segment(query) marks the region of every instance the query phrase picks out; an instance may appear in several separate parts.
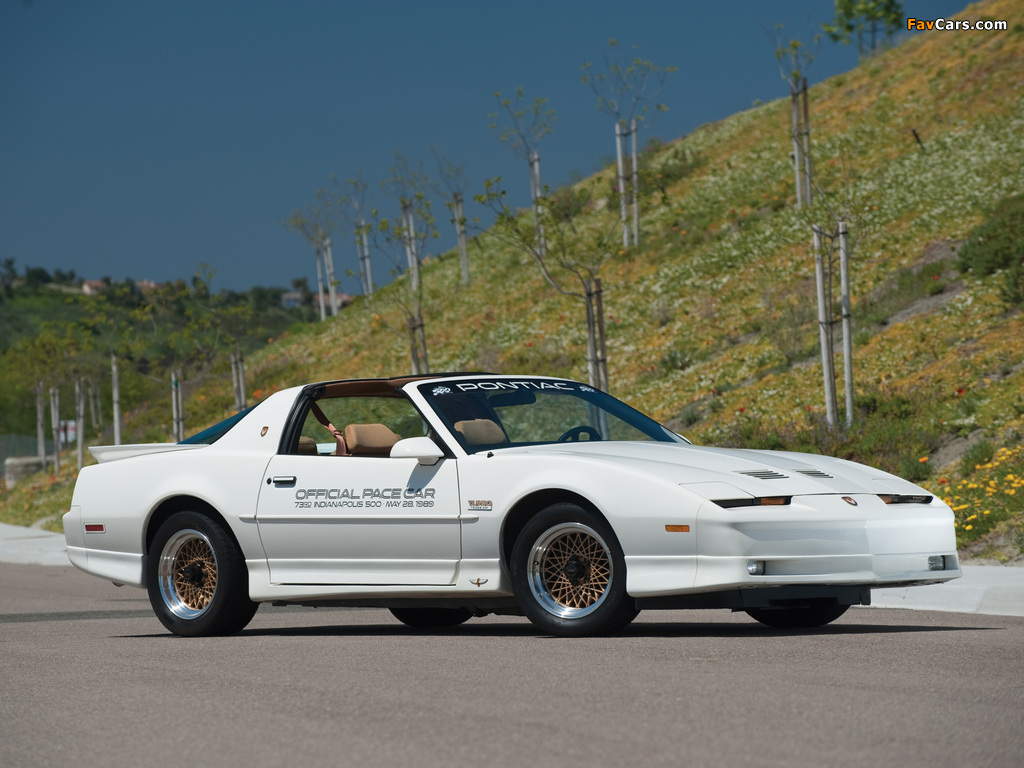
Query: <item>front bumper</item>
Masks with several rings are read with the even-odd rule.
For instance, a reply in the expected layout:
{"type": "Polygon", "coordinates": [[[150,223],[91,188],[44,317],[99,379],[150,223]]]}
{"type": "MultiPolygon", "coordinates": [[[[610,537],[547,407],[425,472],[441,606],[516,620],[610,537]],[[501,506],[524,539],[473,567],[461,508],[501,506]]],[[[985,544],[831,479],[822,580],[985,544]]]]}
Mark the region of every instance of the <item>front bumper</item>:
{"type": "Polygon", "coordinates": [[[956,551],[952,510],[936,498],[929,504],[887,505],[876,496],[864,494],[851,497],[857,504],[851,505],[838,495],[794,497],[790,505],[771,507],[742,507],[723,509],[710,502],[701,506],[695,528],[698,555],[689,557],[627,557],[627,592],[636,598],[794,585],[888,587],[938,583],[962,576],[956,551]],[[943,555],[941,570],[933,570],[928,558],[943,555]],[[749,562],[759,563],[764,572],[754,575],[748,570],[749,562]]]}

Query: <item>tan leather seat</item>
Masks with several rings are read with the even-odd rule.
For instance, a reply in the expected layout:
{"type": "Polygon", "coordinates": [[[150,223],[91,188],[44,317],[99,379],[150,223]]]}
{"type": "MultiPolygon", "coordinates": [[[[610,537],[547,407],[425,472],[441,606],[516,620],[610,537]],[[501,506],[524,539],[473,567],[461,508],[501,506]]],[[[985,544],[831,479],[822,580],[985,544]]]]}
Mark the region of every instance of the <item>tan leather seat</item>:
{"type": "Polygon", "coordinates": [[[297,452],[300,455],[317,455],[318,453],[317,445],[315,441],[312,437],[304,436],[300,436],[298,441],[297,452]]]}
{"type": "Polygon", "coordinates": [[[344,437],[350,456],[389,456],[391,449],[401,438],[383,424],[349,424],[344,431],[344,437]]]}
{"type": "Polygon", "coordinates": [[[507,437],[501,427],[491,419],[475,419],[455,422],[454,428],[464,436],[467,444],[472,446],[501,444],[509,442],[507,437]]]}

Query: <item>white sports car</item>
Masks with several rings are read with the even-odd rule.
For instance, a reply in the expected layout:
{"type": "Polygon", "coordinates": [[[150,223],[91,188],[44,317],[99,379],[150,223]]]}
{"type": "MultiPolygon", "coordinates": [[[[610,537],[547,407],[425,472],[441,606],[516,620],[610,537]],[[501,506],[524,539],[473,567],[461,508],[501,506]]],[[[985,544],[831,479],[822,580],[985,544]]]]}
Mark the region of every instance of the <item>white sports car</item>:
{"type": "Polygon", "coordinates": [[[603,392],[577,382],[547,377],[455,374],[390,379],[335,381],[288,389],[181,443],[92,448],[100,463],[82,470],[64,524],[70,561],[90,574],[147,589],[157,617],[173,633],[190,636],[235,633],[247,625],[260,603],[387,607],[401,622],[418,627],[452,626],[488,613],[524,614],[544,633],[578,637],[617,631],[645,608],[728,608],[775,627],[812,627],[832,622],[852,605],[869,604],[871,588],[944,582],[960,576],[951,509],[928,492],[898,477],[847,461],[807,454],[699,447],[603,392]]]}

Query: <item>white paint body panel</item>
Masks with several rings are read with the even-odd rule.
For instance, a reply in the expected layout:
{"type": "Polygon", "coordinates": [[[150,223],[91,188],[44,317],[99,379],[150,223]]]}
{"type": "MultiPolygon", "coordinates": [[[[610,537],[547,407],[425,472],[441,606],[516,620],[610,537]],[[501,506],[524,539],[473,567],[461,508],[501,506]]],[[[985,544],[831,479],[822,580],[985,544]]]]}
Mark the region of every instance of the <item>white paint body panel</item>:
{"type": "Polygon", "coordinates": [[[282,433],[302,387],[276,393],[251,411],[213,445],[158,446],[148,450],[100,451],[105,461],[82,470],[64,523],[70,559],[81,570],[121,583],[144,587],[144,560],[154,514],[167,503],[208,510],[222,518],[242,550],[249,572],[250,597],[257,601],[438,598],[469,599],[512,595],[503,540],[506,521],[520,503],[539,493],[574,498],[589,504],[608,520],[626,557],[628,594],[641,598],[790,584],[896,587],[958,578],[952,511],[938,498],[927,504],[884,505],[878,493],[925,494],[923,490],[895,476],[850,462],[806,454],[702,448],[679,442],[574,442],[466,454],[410,384],[405,389],[448,452],[432,467],[411,458],[313,457],[279,454],[282,433]],[[791,496],[790,505],[722,508],[710,499],[791,496]],[[928,571],[927,558],[935,554],[949,557],[946,571],[928,571]],[[765,561],[764,576],[749,576],[747,560],[765,561]],[[779,475],[764,480],[740,473],[754,471],[779,475]],[[104,533],[85,533],[88,524],[102,524],[104,533]],[[666,526],[689,526],[686,532],[666,532],[666,526]]]}

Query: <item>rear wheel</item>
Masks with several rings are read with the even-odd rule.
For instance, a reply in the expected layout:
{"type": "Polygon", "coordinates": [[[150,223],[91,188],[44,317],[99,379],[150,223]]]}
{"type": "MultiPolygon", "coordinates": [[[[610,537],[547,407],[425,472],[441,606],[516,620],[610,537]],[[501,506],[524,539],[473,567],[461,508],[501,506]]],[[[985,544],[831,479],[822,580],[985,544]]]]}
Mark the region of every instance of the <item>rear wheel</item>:
{"type": "Polygon", "coordinates": [[[626,572],[624,558],[613,532],[601,518],[575,504],[559,503],[548,507],[528,522],[518,537],[512,554],[511,575],[517,599],[525,615],[541,630],[555,635],[573,637],[608,634],[623,628],[637,616],[635,602],[625,591],[626,572]]]}
{"type": "Polygon", "coordinates": [[[745,609],[748,615],[759,622],[775,628],[812,628],[826,625],[843,615],[848,609],[849,605],[839,605],[833,602],[818,603],[791,607],[757,609],[755,608],[745,609]]]}
{"type": "Polygon", "coordinates": [[[395,608],[389,609],[393,616],[405,625],[416,628],[440,628],[457,626],[469,620],[474,615],[468,608],[424,608],[395,608]]]}
{"type": "Polygon", "coordinates": [[[185,511],[174,514],[160,527],[150,548],[147,563],[147,587],[152,606],[160,622],[173,633],[184,636],[201,636],[233,634],[244,628],[252,618],[259,606],[248,598],[247,572],[243,558],[232,538],[220,523],[194,512],[185,511]]]}

